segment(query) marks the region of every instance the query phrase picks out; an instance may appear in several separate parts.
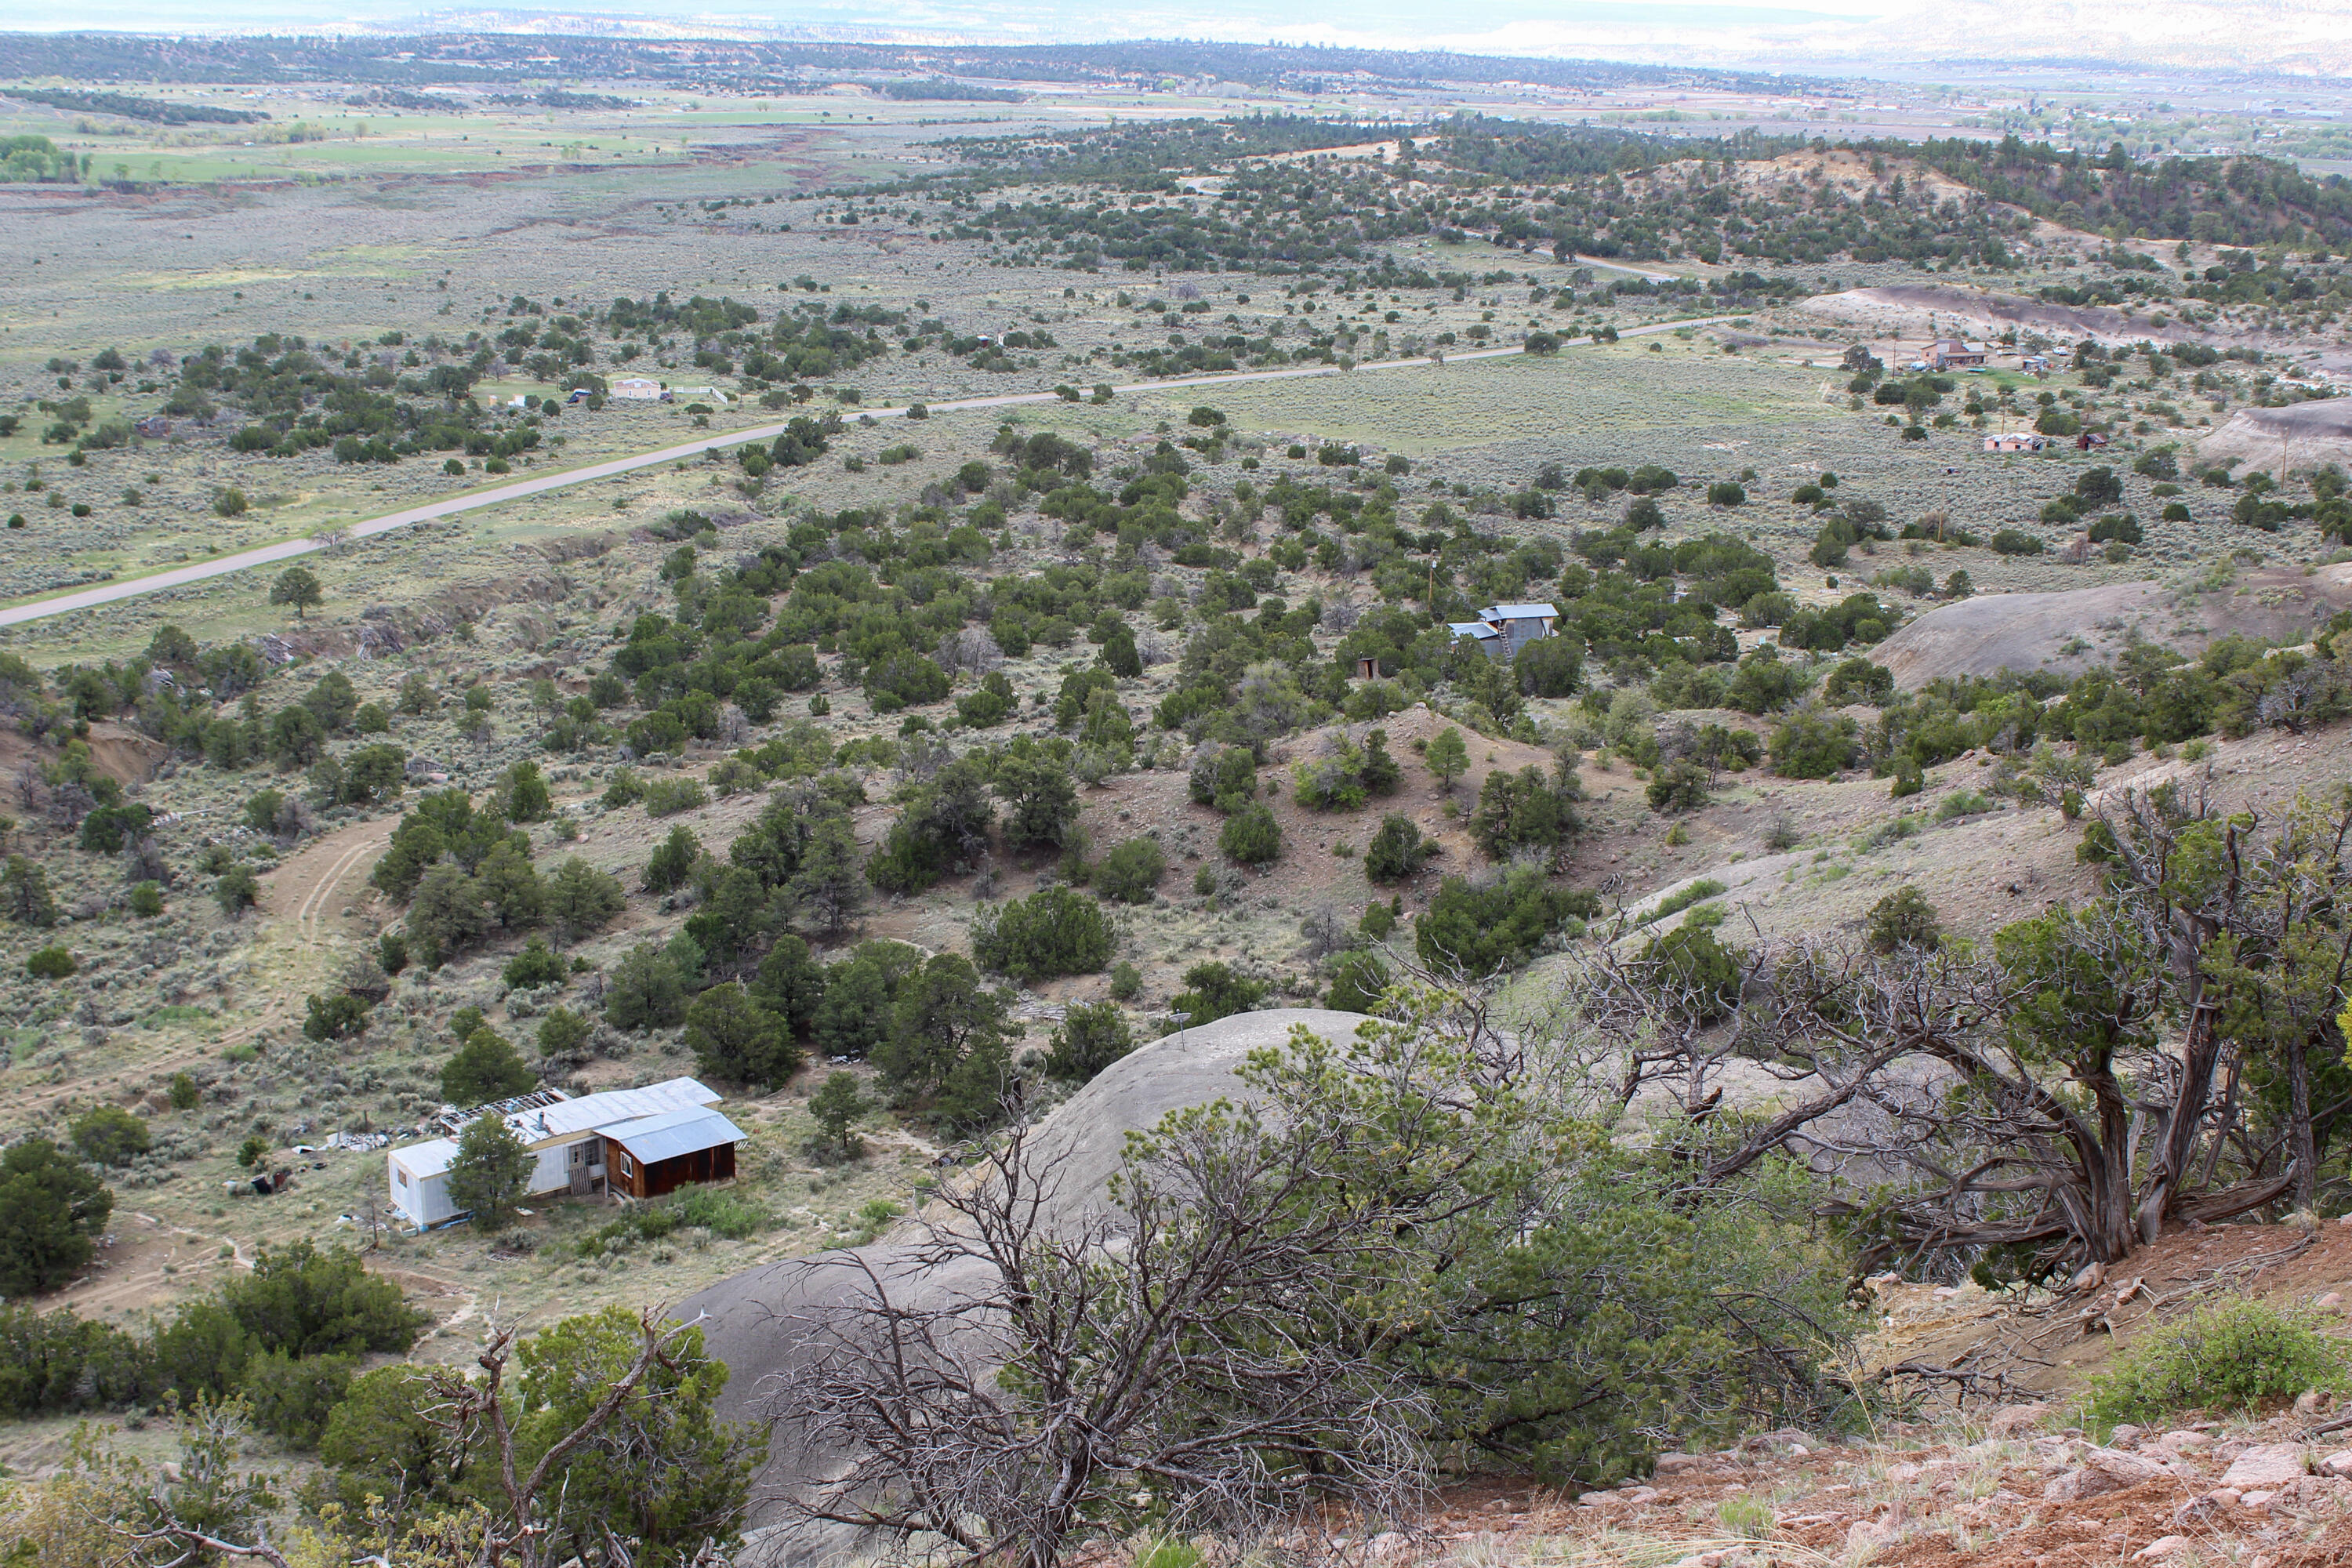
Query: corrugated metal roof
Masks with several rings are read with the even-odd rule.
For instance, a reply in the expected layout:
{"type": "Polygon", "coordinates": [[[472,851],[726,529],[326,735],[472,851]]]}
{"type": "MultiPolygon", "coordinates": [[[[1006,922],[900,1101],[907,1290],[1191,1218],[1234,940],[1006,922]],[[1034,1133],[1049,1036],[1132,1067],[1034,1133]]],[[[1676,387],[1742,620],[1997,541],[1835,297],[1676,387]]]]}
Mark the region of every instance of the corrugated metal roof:
{"type": "Polygon", "coordinates": [[[1500,604],[1487,607],[1481,615],[1490,619],[1517,619],[1541,617],[1558,618],[1559,611],[1551,603],[1518,603],[1515,604],[1500,604]]]}
{"type": "Polygon", "coordinates": [[[1467,623],[1449,623],[1449,629],[1457,637],[1466,637],[1483,639],[1496,637],[1502,635],[1497,628],[1482,621],[1467,623]]]}
{"type": "MultiPolygon", "coordinates": [[[[676,1111],[694,1111],[720,1100],[720,1095],[690,1077],[682,1077],[635,1089],[605,1091],[508,1113],[508,1124],[527,1145],[533,1145],[676,1111]]],[[[428,1175],[446,1169],[457,1145],[446,1138],[419,1142],[398,1151],[412,1170],[428,1175]],[[420,1170],[409,1157],[439,1147],[448,1151],[431,1170],[420,1170]]]]}
{"type": "Polygon", "coordinates": [[[692,1078],[683,1077],[635,1089],[604,1091],[520,1113],[508,1119],[519,1135],[530,1144],[578,1132],[607,1129],[613,1124],[675,1110],[693,1109],[715,1103],[722,1097],[692,1078]]]}
{"type": "Polygon", "coordinates": [[[720,1145],[740,1142],[745,1135],[721,1113],[709,1109],[685,1109],[646,1117],[600,1130],[604,1137],[619,1143],[641,1163],[648,1164],[720,1145]]]}

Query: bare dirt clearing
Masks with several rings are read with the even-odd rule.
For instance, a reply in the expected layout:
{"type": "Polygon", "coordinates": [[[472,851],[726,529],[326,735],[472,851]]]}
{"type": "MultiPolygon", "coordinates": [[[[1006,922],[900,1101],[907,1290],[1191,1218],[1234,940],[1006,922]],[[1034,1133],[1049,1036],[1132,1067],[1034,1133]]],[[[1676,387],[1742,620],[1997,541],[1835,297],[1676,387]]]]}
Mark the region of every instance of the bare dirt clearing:
{"type": "Polygon", "coordinates": [[[2204,341],[2211,334],[2184,329],[2175,321],[2160,326],[2149,317],[2104,307],[2074,307],[1940,285],[1895,284],[1820,295],[1800,303],[1799,310],[1867,328],[1876,334],[1922,335],[1936,331],[1996,335],[2013,327],[2032,330],[2074,342],[2088,337],[2111,345],[2149,340],[2158,342],[2204,341]]]}

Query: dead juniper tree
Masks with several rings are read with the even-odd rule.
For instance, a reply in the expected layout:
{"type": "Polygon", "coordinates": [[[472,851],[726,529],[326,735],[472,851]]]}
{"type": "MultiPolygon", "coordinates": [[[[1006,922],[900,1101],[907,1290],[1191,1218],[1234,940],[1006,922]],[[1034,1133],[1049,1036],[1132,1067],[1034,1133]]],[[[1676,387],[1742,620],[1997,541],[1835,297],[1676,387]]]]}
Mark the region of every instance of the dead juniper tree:
{"type": "Polygon", "coordinates": [[[943,1194],[947,1213],[902,1269],[885,1270],[856,1254],[811,1266],[857,1271],[852,1303],[784,1324],[799,1339],[795,1370],[772,1385],[768,1414],[781,1426],[840,1446],[850,1458],[834,1479],[781,1500],[789,1517],[865,1527],[898,1541],[938,1537],[966,1564],[1007,1559],[1043,1568],[1083,1535],[1161,1520],[1166,1527],[1248,1531],[1320,1500],[1395,1516],[1420,1489],[1425,1416],[1411,1389],[1373,1354],[1381,1336],[1345,1328],[1353,1300],[1381,1286],[1416,1207],[1377,1194],[1357,1203],[1331,1189],[1332,1164],[1367,1128],[1272,1128],[1253,1109],[1223,1103],[1176,1115],[1131,1146],[1104,1204],[1069,1201],[1033,1129],[1017,1125],[972,1177],[943,1194]],[[922,1278],[967,1283],[926,1291],[922,1278]]]}
{"type": "Polygon", "coordinates": [[[2112,1264],[2172,1217],[2219,1219],[2294,1194],[2310,1202],[2326,1135],[2352,1106],[2339,1016],[2352,967],[2352,921],[2346,917],[2352,791],[2320,805],[2303,800],[2273,823],[2250,811],[2222,818],[2203,795],[2168,787],[2121,800],[2086,831],[2086,856],[2105,867],[2107,887],[2081,909],[2060,908],[2006,926],[1988,943],[1882,952],[1837,937],[1760,941],[1739,954],[1738,1010],[1706,1005],[1725,979],[1660,951],[1605,945],[1587,962],[1582,1015],[1615,1045],[1624,1104],[1654,1086],[1671,1095],[1693,1133],[1699,1185],[1733,1176],[1770,1151],[1801,1157],[1832,1190],[1821,1211],[1846,1217],[1864,1236],[1864,1263],[1931,1255],[2037,1272],[2060,1261],[2112,1264]],[[1722,1085],[1736,1071],[1778,1080],[1769,1113],[1727,1111],[1722,1085]],[[2315,1104],[2315,1082],[2342,1087],[2315,1104]]]}

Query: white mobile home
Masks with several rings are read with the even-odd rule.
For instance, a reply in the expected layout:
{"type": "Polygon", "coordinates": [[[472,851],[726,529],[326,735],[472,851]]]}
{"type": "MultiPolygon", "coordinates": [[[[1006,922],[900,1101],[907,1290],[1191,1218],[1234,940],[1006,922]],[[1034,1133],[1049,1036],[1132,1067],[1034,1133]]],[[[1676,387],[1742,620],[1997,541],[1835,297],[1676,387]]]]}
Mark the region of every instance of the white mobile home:
{"type": "MultiPolygon", "coordinates": [[[[692,1078],[680,1078],[635,1089],[607,1091],[572,1099],[552,1090],[529,1097],[530,1102],[518,1109],[481,1108],[474,1114],[502,1114],[512,1131],[538,1157],[529,1191],[533,1196],[562,1193],[589,1195],[606,1190],[604,1131],[672,1112],[700,1110],[718,1102],[719,1095],[692,1078]]],[[[447,1194],[446,1178],[458,1149],[455,1138],[442,1137],[391,1150],[386,1159],[389,1200],[411,1224],[424,1229],[449,1222],[462,1215],[447,1194]]],[[[443,1118],[443,1125],[461,1127],[472,1115],[443,1118]]]]}

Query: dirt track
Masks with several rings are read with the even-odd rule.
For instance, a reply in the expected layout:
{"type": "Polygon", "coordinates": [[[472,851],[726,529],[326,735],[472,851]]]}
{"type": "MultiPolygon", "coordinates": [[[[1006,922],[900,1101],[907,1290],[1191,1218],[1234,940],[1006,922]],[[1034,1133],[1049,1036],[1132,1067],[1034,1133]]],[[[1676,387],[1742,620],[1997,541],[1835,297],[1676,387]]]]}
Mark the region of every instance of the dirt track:
{"type": "Polygon", "coordinates": [[[385,817],[352,825],[313,839],[266,878],[269,908],[278,921],[291,921],[293,938],[306,947],[317,947],[341,928],[338,900],[361,892],[398,818],[385,817]]]}

